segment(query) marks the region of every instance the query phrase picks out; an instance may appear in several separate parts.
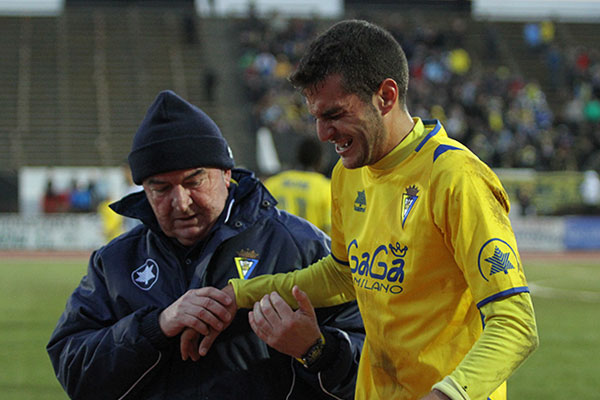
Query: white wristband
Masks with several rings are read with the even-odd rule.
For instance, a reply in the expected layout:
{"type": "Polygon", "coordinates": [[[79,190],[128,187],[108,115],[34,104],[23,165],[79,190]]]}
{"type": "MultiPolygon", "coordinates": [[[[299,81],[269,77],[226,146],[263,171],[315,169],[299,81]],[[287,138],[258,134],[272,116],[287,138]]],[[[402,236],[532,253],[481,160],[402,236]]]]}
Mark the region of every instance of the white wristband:
{"type": "Polygon", "coordinates": [[[470,400],[469,396],[455,380],[449,376],[446,376],[442,381],[438,382],[432,386],[432,390],[436,389],[442,392],[452,400],[470,400]]]}

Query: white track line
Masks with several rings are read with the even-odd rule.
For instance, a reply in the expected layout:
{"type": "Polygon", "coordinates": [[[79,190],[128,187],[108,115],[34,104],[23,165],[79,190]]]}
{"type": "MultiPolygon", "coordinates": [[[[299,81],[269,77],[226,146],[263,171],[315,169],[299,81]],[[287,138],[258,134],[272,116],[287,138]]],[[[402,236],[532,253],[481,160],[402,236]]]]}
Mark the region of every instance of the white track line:
{"type": "Polygon", "coordinates": [[[593,303],[600,302],[600,292],[595,291],[562,289],[543,286],[535,283],[529,282],[529,287],[533,296],[537,296],[545,298],[564,298],[593,303]]]}

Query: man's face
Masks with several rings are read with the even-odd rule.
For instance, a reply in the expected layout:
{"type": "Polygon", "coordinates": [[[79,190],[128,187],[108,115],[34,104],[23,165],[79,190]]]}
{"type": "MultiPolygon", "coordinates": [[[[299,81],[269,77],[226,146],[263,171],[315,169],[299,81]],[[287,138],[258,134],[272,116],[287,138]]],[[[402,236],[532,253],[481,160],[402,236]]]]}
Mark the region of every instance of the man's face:
{"type": "Polygon", "coordinates": [[[213,168],[195,168],[169,172],[155,175],[144,180],[143,185],[145,192],[160,226],[165,234],[176,239],[185,246],[191,246],[206,236],[224,209],[231,177],[231,170],[224,170],[213,168]]]}
{"type": "Polygon", "coordinates": [[[335,149],[345,167],[351,169],[373,164],[383,157],[390,150],[385,148],[387,135],[383,123],[382,117],[373,104],[364,102],[355,94],[348,94],[343,88],[340,76],[333,75],[328,77],[314,88],[305,91],[309,111],[316,119],[318,137],[322,141],[328,141],[335,145],[335,149]]]}

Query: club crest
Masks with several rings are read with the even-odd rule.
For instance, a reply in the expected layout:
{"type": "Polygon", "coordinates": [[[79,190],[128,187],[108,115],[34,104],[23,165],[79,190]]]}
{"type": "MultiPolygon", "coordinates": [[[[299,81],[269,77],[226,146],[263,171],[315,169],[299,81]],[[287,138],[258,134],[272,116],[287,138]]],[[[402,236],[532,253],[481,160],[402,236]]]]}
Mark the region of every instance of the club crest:
{"type": "Polygon", "coordinates": [[[139,288],[145,291],[150,290],[157,280],[159,275],[159,269],[158,265],[155,261],[151,259],[147,259],[145,263],[132,272],[131,277],[134,284],[139,288]]]}
{"type": "Polygon", "coordinates": [[[418,198],[418,194],[419,190],[415,185],[413,185],[406,188],[406,192],[402,196],[402,227],[404,227],[407,218],[418,198]]]}
{"type": "Polygon", "coordinates": [[[234,261],[240,278],[244,279],[248,279],[251,275],[255,268],[258,263],[259,254],[252,250],[248,249],[244,249],[237,252],[237,257],[234,257],[234,261]]]}
{"type": "Polygon", "coordinates": [[[354,210],[360,212],[365,212],[367,204],[366,199],[365,191],[363,190],[364,191],[359,191],[358,190],[356,199],[354,201],[354,210]]]}
{"type": "Polygon", "coordinates": [[[517,270],[520,268],[519,261],[516,254],[510,245],[503,240],[496,238],[487,241],[481,248],[478,259],[478,265],[480,273],[484,280],[489,281],[489,278],[497,274],[503,274],[508,275],[511,270],[517,270]]]}

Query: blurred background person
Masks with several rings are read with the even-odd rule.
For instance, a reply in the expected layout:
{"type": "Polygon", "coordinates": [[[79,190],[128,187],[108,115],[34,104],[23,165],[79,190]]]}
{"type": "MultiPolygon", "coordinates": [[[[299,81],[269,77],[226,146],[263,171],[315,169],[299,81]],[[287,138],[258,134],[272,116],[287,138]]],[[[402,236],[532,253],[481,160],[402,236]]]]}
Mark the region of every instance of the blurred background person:
{"type": "Polygon", "coordinates": [[[306,219],[328,234],[330,233],[331,217],[331,207],[330,180],[320,172],[322,167],[323,153],[320,142],[312,137],[307,137],[300,142],[297,151],[297,160],[298,168],[289,170],[283,171],[265,180],[264,184],[271,193],[277,199],[279,208],[306,219]]]}

